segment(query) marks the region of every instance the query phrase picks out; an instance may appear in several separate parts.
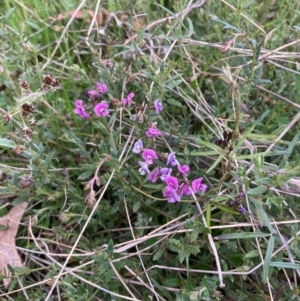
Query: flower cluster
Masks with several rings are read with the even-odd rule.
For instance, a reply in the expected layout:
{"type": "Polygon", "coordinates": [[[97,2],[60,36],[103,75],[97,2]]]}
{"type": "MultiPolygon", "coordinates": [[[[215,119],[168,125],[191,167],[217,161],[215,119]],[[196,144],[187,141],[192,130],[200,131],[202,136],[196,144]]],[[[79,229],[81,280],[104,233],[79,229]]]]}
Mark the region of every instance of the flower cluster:
{"type": "MultiPolygon", "coordinates": [[[[199,192],[204,193],[208,185],[202,183],[203,178],[198,178],[194,180],[190,183],[186,178],[190,169],[188,165],[181,165],[176,158],[176,154],[173,152],[168,155],[166,165],[165,167],[157,166],[150,171],[151,166],[155,163],[153,162],[158,159],[158,155],[156,153],[153,149],[148,149],[144,148],[142,140],[138,140],[134,145],[133,152],[137,154],[141,152],[144,161],[139,161],[140,168],[139,169],[139,173],[142,175],[147,175],[150,182],[155,183],[159,179],[165,183],[165,188],[163,192],[163,196],[165,196],[170,203],[178,202],[184,196],[191,196],[192,192],[196,193],[199,192]],[[172,175],[173,169],[177,168],[176,176],[172,175]]],[[[149,137],[157,136],[162,135],[160,131],[156,129],[151,128],[145,133],[149,137]]]]}
{"type": "MultiPolygon", "coordinates": [[[[95,87],[95,89],[90,90],[86,93],[89,98],[94,101],[95,100],[99,99],[102,95],[106,93],[108,89],[106,85],[101,83],[96,82],[95,87]]],[[[101,101],[101,102],[95,105],[94,108],[94,113],[99,117],[106,117],[109,113],[109,109],[108,111],[109,106],[105,101],[101,101]]],[[[78,115],[82,118],[87,118],[90,116],[89,113],[87,113],[85,108],[81,99],[75,101],[75,106],[74,113],[78,115]]]]}
{"type": "MultiPolygon", "coordinates": [[[[105,84],[96,82],[95,89],[89,90],[86,93],[90,100],[94,101],[98,100],[98,99],[109,90],[105,84]]],[[[109,115],[109,105],[106,101],[101,101],[95,105],[93,109],[96,116],[101,117],[105,117],[109,115]]],[[[128,107],[132,105],[136,106],[136,103],[133,101],[134,93],[130,92],[127,97],[122,100],[122,102],[115,98],[112,99],[111,102],[114,106],[128,106],[128,107]]],[[[75,106],[74,113],[78,115],[82,118],[87,118],[91,115],[86,112],[86,108],[83,103],[82,99],[75,100],[75,106]]],[[[155,100],[153,108],[154,108],[158,115],[162,110],[162,104],[159,100],[155,100]]],[[[149,135],[154,135],[158,133],[153,134],[149,133],[149,135]]]]}

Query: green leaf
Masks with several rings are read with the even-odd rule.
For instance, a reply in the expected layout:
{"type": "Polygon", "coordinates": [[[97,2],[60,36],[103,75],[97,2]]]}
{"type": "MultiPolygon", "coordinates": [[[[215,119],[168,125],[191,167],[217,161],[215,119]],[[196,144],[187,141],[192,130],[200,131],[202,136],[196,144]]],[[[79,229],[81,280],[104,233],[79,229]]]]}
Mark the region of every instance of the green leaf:
{"type": "Polygon", "coordinates": [[[271,80],[267,79],[254,79],[252,82],[256,84],[270,84],[273,82],[271,80]]]}
{"type": "MultiPolygon", "coordinates": [[[[222,148],[213,143],[208,142],[200,139],[201,138],[196,138],[195,141],[202,146],[202,145],[208,147],[209,149],[213,149],[214,151],[218,151],[218,153],[222,152],[223,151],[222,148]]],[[[193,156],[196,153],[192,153],[193,156]]]]}
{"type": "Polygon", "coordinates": [[[224,25],[224,29],[231,29],[237,32],[239,32],[241,31],[237,28],[221,20],[216,17],[214,17],[213,16],[212,21],[215,21],[223,24],[224,25]]]}
{"type": "Polygon", "coordinates": [[[270,232],[271,233],[275,232],[274,231],[274,230],[265,211],[255,198],[251,196],[249,196],[250,201],[252,202],[256,209],[256,213],[258,221],[259,220],[261,220],[262,224],[266,226],[270,232]]]}
{"type": "Polygon", "coordinates": [[[5,22],[9,19],[14,12],[16,8],[17,7],[12,7],[2,18],[5,22]]]}
{"type": "Polygon", "coordinates": [[[206,174],[208,174],[213,170],[214,170],[215,167],[220,163],[223,158],[223,154],[220,154],[218,158],[217,157],[217,161],[216,159],[214,163],[206,172],[206,174]]]}
{"type": "Polygon", "coordinates": [[[265,186],[260,186],[252,189],[250,189],[247,191],[247,195],[255,195],[262,194],[268,190],[269,189],[265,186]]]}
{"type": "Polygon", "coordinates": [[[300,269],[300,264],[293,263],[287,262],[270,262],[269,265],[271,267],[283,268],[296,269],[300,269]]]}
{"type": "Polygon", "coordinates": [[[188,23],[189,28],[188,31],[188,36],[190,37],[195,33],[194,29],[194,25],[192,20],[190,18],[186,18],[186,19],[188,23]]]}
{"type": "Polygon", "coordinates": [[[300,75],[298,74],[296,74],[294,75],[296,87],[298,99],[299,99],[300,95],[300,75]]]}
{"type": "Polygon", "coordinates": [[[134,203],[133,208],[133,212],[136,213],[139,209],[141,205],[141,202],[138,201],[134,203]]]}
{"type": "Polygon", "coordinates": [[[231,209],[231,208],[220,204],[215,202],[213,202],[214,206],[220,209],[225,212],[232,214],[239,215],[241,215],[241,213],[235,210],[231,209]]]}
{"type": "Polygon", "coordinates": [[[299,140],[299,137],[300,133],[298,132],[294,137],[292,141],[291,141],[289,146],[286,152],[286,154],[285,159],[288,160],[293,151],[296,144],[299,140]]]}
{"type": "Polygon", "coordinates": [[[191,155],[194,156],[205,156],[203,157],[207,156],[214,155],[219,155],[220,153],[220,151],[211,151],[201,152],[195,151],[197,152],[191,152],[191,155]]]}
{"type": "Polygon", "coordinates": [[[244,232],[240,233],[235,233],[227,234],[223,234],[219,236],[214,237],[215,240],[222,240],[239,239],[244,239],[257,238],[266,237],[270,237],[270,235],[269,233],[255,232],[257,233],[251,232],[244,232]]]}
{"type": "Polygon", "coordinates": [[[166,85],[171,89],[172,89],[179,85],[182,81],[181,79],[177,79],[179,80],[174,80],[170,82],[167,84],[166,85]]]}
{"type": "Polygon", "coordinates": [[[164,285],[164,286],[171,287],[175,287],[177,288],[179,284],[180,286],[179,280],[178,278],[167,278],[166,280],[165,278],[164,285]]]}
{"type": "Polygon", "coordinates": [[[163,254],[163,250],[161,248],[159,249],[158,250],[154,255],[153,258],[153,261],[155,261],[159,259],[163,254]]]}
{"type": "Polygon", "coordinates": [[[265,256],[263,268],[263,273],[262,275],[263,283],[266,283],[268,275],[268,273],[272,256],[272,251],[273,253],[275,239],[274,236],[271,236],[269,240],[267,250],[265,256]]]}
{"type": "Polygon", "coordinates": [[[20,275],[29,275],[31,273],[31,269],[28,267],[14,267],[15,272],[20,275]]]}
{"type": "Polygon", "coordinates": [[[16,147],[16,143],[15,142],[5,138],[0,138],[0,146],[5,147],[14,148],[16,147]]]}
{"type": "Polygon", "coordinates": [[[207,226],[210,227],[211,225],[211,203],[209,203],[207,204],[206,213],[206,218],[207,226]]]}
{"type": "Polygon", "coordinates": [[[190,254],[188,254],[184,251],[180,251],[179,254],[179,260],[181,264],[185,259],[189,257],[190,254]]]}
{"type": "Polygon", "coordinates": [[[173,105],[177,107],[180,107],[181,109],[182,105],[182,104],[174,99],[167,99],[167,101],[166,101],[169,105],[173,105]]]}
{"type": "Polygon", "coordinates": [[[245,73],[247,77],[249,76],[251,72],[246,58],[244,57],[242,57],[243,68],[245,73]]]}
{"type": "Polygon", "coordinates": [[[157,82],[157,79],[149,72],[145,70],[141,70],[141,74],[142,73],[150,80],[154,82],[157,82]]]}
{"type": "Polygon", "coordinates": [[[251,250],[250,252],[246,253],[243,257],[246,259],[257,257],[260,255],[258,251],[259,250],[251,250]]]}
{"type": "Polygon", "coordinates": [[[114,245],[112,240],[110,240],[107,247],[107,252],[108,256],[112,258],[113,256],[114,245]]]}
{"type": "Polygon", "coordinates": [[[186,247],[188,248],[187,249],[191,254],[196,255],[199,253],[200,253],[199,247],[190,245],[186,247]]]}
{"type": "Polygon", "coordinates": [[[14,290],[17,284],[18,283],[16,278],[13,278],[9,286],[8,291],[10,292],[14,290]]]}
{"type": "Polygon", "coordinates": [[[80,180],[84,180],[91,177],[95,172],[95,170],[87,170],[85,171],[79,175],[77,179],[80,180]]]}
{"type": "Polygon", "coordinates": [[[170,239],[169,242],[169,249],[174,252],[179,252],[182,248],[180,241],[175,239],[170,239]]]}
{"type": "Polygon", "coordinates": [[[170,10],[163,6],[158,3],[154,2],[153,4],[159,7],[163,10],[164,10],[170,14],[172,17],[173,15],[174,20],[175,18],[179,24],[183,27],[185,31],[189,31],[188,30],[184,24],[181,18],[180,18],[170,10]]]}

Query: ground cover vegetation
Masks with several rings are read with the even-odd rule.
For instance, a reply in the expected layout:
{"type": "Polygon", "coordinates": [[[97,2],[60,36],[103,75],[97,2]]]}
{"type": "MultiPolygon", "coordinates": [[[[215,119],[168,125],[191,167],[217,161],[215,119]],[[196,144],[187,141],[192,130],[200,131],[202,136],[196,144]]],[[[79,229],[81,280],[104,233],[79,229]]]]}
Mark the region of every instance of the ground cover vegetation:
{"type": "Polygon", "coordinates": [[[299,300],[300,254],[299,250],[300,178],[299,136],[300,80],[299,66],[300,2],[284,0],[248,1],[235,0],[206,1],[86,0],[38,1],[2,0],[0,8],[0,196],[1,204],[0,261],[1,275],[0,300],[192,300],[299,300]]]}

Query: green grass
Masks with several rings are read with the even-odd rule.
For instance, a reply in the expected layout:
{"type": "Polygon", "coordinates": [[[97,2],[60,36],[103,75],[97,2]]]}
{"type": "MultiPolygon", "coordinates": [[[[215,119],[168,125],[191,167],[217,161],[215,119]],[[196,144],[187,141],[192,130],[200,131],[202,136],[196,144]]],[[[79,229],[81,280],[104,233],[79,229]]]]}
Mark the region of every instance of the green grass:
{"type": "MultiPolygon", "coordinates": [[[[300,210],[299,109],[300,82],[299,63],[300,5],[295,1],[147,1],[59,1],[29,1],[5,0],[0,3],[2,15],[0,22],[0,115],[0,185],[1,215],[5,215],[13,205],[27,201],[29,205],[19,228],[16,244],[26,268],[8,267],[12,273],[9,287],[0,286],[0,300],[281,300],[297,300],[299,293],[299,218],[300,210]],[[169,203],[163,193],[166,184],[160,180],[154,183],[139,173],[141,154],[133,153],[134,144],[141,138],[145,148],[154,149],[159,157],[149,168],[152,172],[155,166],[165,167],[167,155],[175,151],[178,163],[188,165],[190,170],[185,183],[201,177],[207,186],[205,193],[186,195],[177,203],[169,203]],[[93,89],[96,82],[107,84],[108,90],[99,100],[88,99],[85,91],[93,89]],[[110,110],[108,117],[97,117],[92,110],[99,101],[107,101],[110,110]],[[73,112],[77,99],[82,99],[90,118],[82,119],[73,112]],[[44,78],[48,73],[59,79],[60,85],[43,89],[44,78]],[[163,134],[153,140],[144,134],[151,125],[157,127],[163,134]],[[33,105],[36,113],[28,117],[21,115],[24,103],[33,105]],[[130,107],[121,104],[130,91],[136,94],[130,107]],[[31,176],[35,181],[26,188],[20,186],[20,179],[31,176]],[[157,115],[153,109],[155,99],[162,101],[163,111],[157,115]],[[28,90],[20,89],[20,83],[26,81],[30,85],[28,90]],[[29,126],[33,133],[25,138],[23,131],[29,126]],[[33,115],[36,120],[35,128],[29,124],[33,115]],[[247,211],[244,215],[238,211],[241,207],[247,211]],[[82,15],[71,15],[77,9],[82,15]],[[233,137],[226,140],[225,131],[233,137]],[[9,122],[5,121],[7,114],[12,117],[9,122]]],[[[172,176],[178,176],[177,168],[173,167],[172,176]]]]}

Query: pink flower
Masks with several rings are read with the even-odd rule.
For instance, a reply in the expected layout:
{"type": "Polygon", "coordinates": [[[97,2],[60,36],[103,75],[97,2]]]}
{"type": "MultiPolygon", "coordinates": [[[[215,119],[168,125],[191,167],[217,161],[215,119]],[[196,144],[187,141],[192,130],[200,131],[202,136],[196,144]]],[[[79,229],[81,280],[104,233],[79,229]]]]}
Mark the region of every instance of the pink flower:
{"type": "Polygon", "coordinates": [[[179,193],[180,196],[186,195],[188,196],[192,194],[192,190],[190,186],[184,183],[182,183],[179,189],[180,192],[179,193]]]}
{"type": "Polygon", "coordinates": [[[203,193],[204,193],[207,187],[207,185],[206,184],[202,184],[203,177],[202,179],[201,177],[197,179],[192,182],[192,186],[194,193],[197,193],[199,191],[203,193]]]}
{"type": "Polygon", "coordinates": [[[123,99],[124,106],[125,105],[130,106],[132,101],[133,96],[134,98],[134,93],[132,92],[128,94],[127,98],[123,99]]]}
{"type": "Polygon", "coordinates": [[[180,173],[184,175],[185,176],[187,176],[187,172],[188,173],[190,169],[189,170],[189,166],[185,165],[180,166],[179,164],[177,167],[180,173]]]}
{"type": "Polygon", "coordinates": [[[145,163],[149,165],[153,164],[153,160],[158,159],[158,158],[154,150],[150,149],[145,149],[142,154],[142,156],[145,161],[145,163]]]}
{"type": "Polygon", "coordinates": [[[101,102],[97,104],[94,108],[95,114],[99,117],[105,117],[109,114],[108,105],[108,104],[104,102],[101,102]]]}
{"type": "Polygon", "coordinates": [[[146,136],[150,138],[152,137],[156,137],[162,135],[162,134],[158,129],[151,127],[146,131],[146,136]]]}
{"type": "Polygon", "coordinates": [[[87,114],[83,106],[83,104],[82,100],[78,100],[75,102],[75,106],[74,113],[78,115],[82,118],[88,118],[89,116],[88,112],[87,114]]]}
{"type": "Polygon", "coordinates": [[[159,169],[157,166],[148,176],[148,180],[154,183],[156,182],[159,174],[159,169]]]}
{"type": "Polygon", "coordinates": [[[101,83],[96,82],[95,87],[95,91],[94,89],[90,90],[87,91],[86,94],[89,98],[93,99],[97,99],[102,95],[100,94],[105,94],[107,91],[108,90],[106,85],[101,83]]]}
{"type": "Polygon", "coordinates": [[[178,182],[177,178],[172,176],[168,176],[165,181],[165,182],[167,186],[167,188],[174,189],[176,192],[178,188],[178,182]]]}
{"type": "Polygon", "coordinates": [[[86,93],[87,96],[92,99],[96,99],[100,97],[100,94],[95,90],[88,90],[86,93]]]}
{"type": "Polygon", "coordinates": [[[96,82],[95,86],[98,93],[101,94],[105,94],[107,91],[108,90],[107,85],[100,83],[96,82]]]}
{"type": "Polygon", "coordinates": [[[163,193],[163,194],[166,198],[167,196],[168,202],[173,203],[180,201],[180,197],[175,190],[168,187],[167,186],[163,193]]]}

